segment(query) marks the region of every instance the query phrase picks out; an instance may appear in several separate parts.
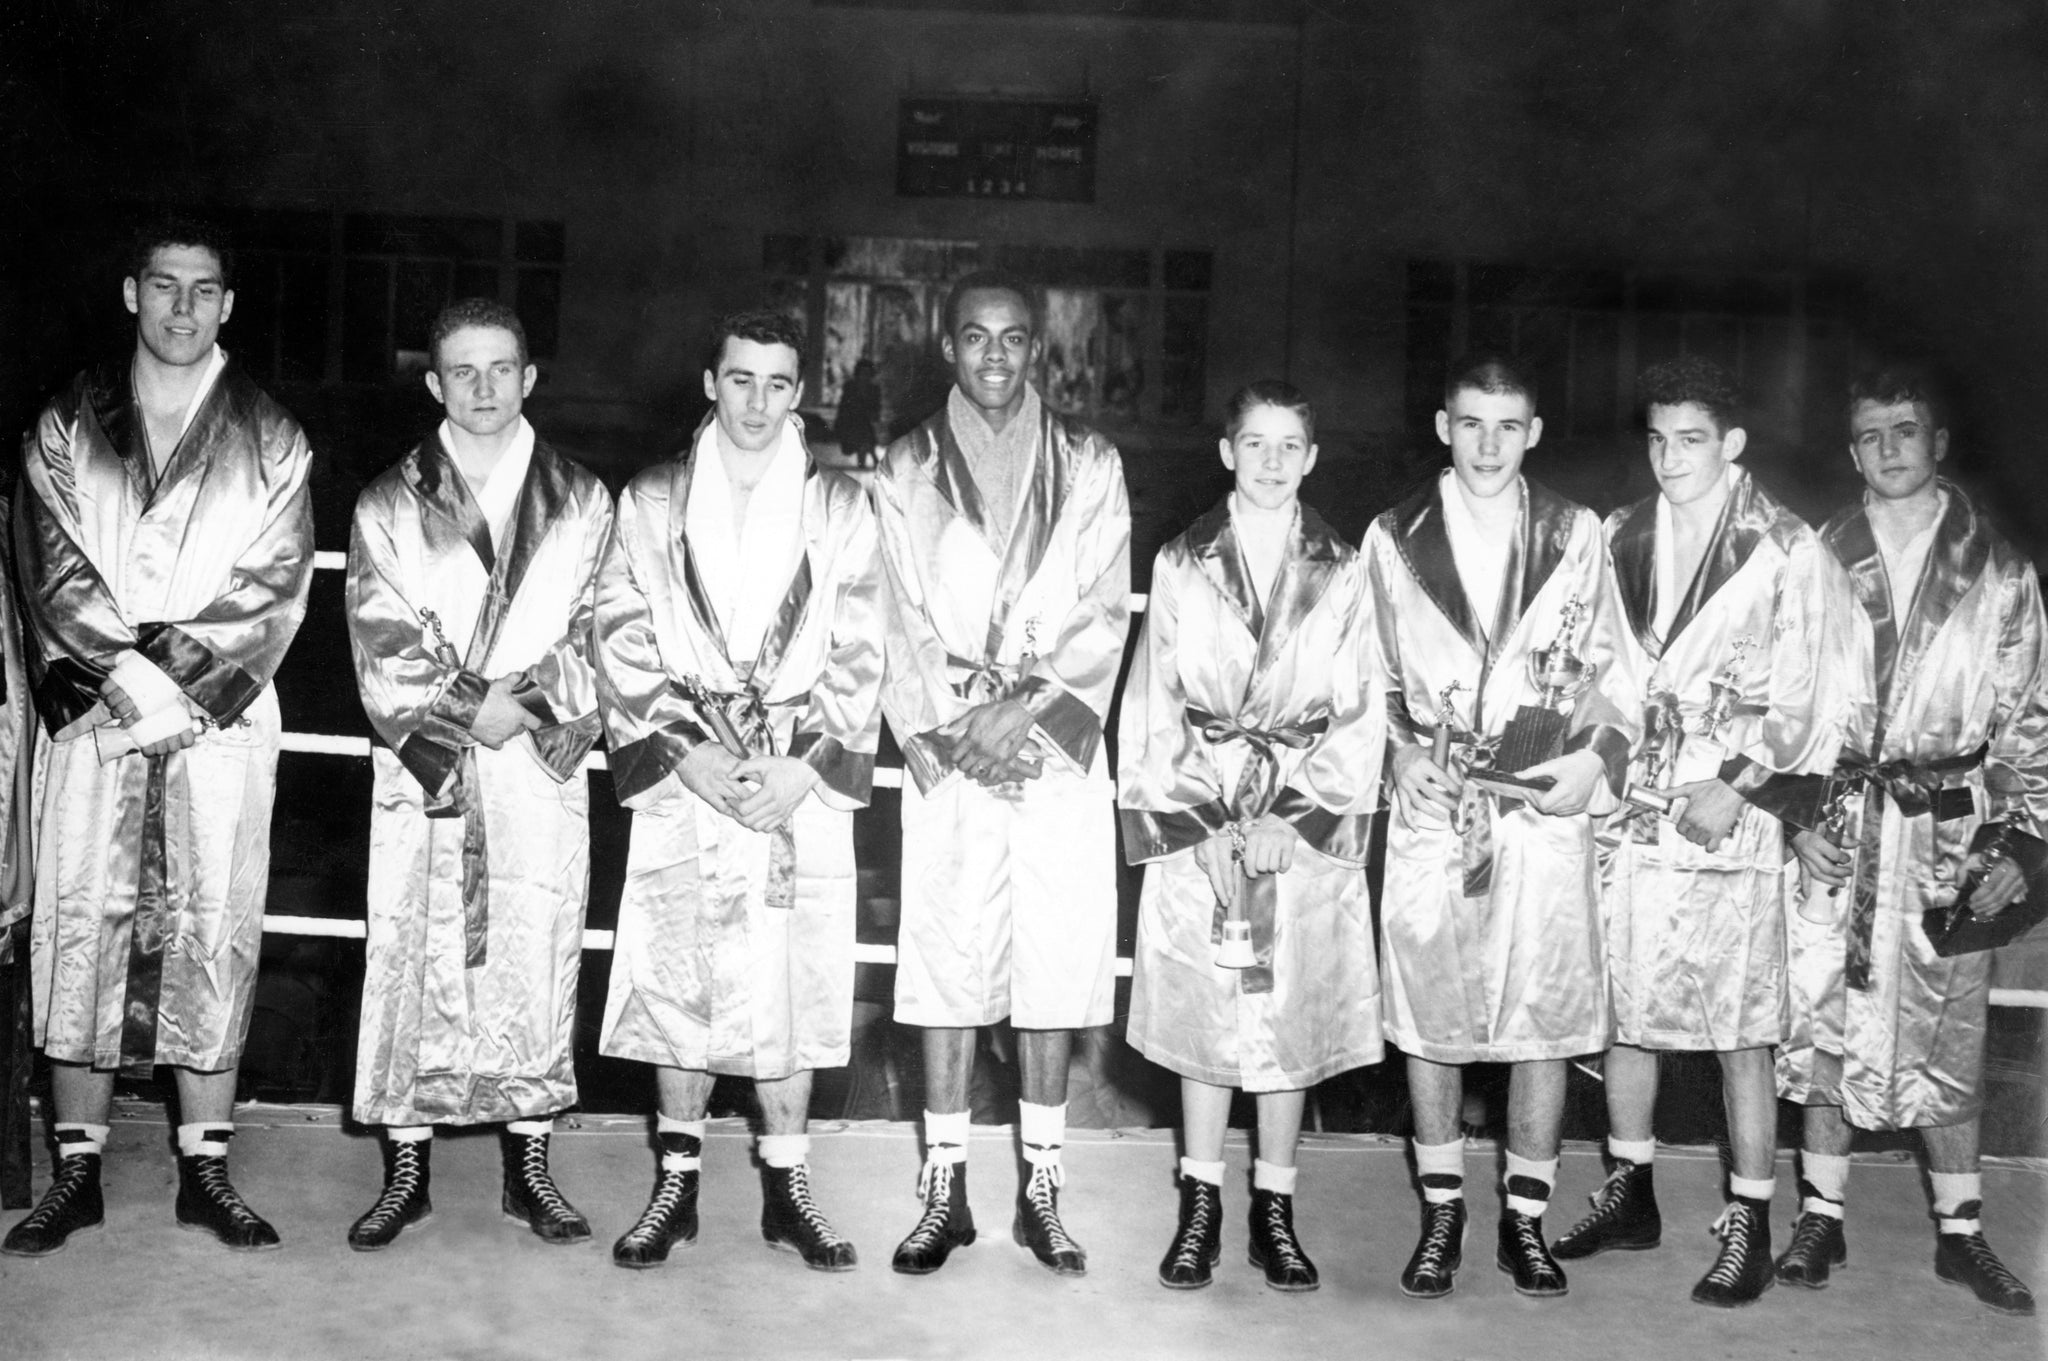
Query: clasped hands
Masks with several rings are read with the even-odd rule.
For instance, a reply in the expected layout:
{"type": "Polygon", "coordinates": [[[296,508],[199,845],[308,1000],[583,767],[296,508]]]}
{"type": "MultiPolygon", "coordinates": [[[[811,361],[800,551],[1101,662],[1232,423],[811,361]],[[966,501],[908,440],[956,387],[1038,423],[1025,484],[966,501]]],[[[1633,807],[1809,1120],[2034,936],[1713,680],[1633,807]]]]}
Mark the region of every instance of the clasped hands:
{"type": "Polygon", "coordinates": [[[938,727],[934,732],[951,742],[955,764],[967,777],[988,788],[1019,784],[1042,775],[1042,764],[1024,755],[1036,717],[1017,700],[1005,699],[982,704],[938,727]]]}
{"type": "Polygon", "coordinates": [[[684,785],[715,809],[756,833],[768,833],[785,824],[820,778],[817,769],[794,757],[771,755],[736,757],[715,741],[705,741],[692,749],[676,772],[684,785]]]}
{"type": "Polygon", "coordinates": [[[544,726],[542,721],[514,697],[513,691],[523,676],[515,673],[492,680],[471,724],[468,731],[480,744],[496,751],[522,732],[535,731],[544,726]]]}
{"type": "MultiPolygon", "coordinates": [[[[189,748],[197,741],[205,716],[193,702],[181,693],[173,702],[182,706],[190,721],[177,731],[137,747],[141,754],[148,757],[162,756],[189,748]]],[[[148,717],[132,696],[110,675],[100,686],[100,697],[121,728],[131,729],[148,717]]]]}

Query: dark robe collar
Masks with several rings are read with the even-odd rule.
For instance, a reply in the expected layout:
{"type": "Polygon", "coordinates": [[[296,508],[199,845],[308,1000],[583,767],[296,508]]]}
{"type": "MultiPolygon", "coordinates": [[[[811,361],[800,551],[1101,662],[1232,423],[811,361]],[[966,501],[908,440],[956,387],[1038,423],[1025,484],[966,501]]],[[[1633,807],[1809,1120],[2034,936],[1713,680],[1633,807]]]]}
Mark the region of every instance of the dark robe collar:
{"type": "Polygon", "coordinates": [[[1659,640],[1653,629],[1659,601],[1656,597],[1656,534],[1658,495],[1649,496],[1622,511],[1609,543],[1625,613],[1637,641],[1651,657],[1658,657],[1716,594],[1744,566],[1758,544],[1769,535],[1787,542],[1800,526],[1796,516],[1751,477],[1739,465],[1707,550],[1673,617],[1668,636],[1659,640]]]}
{"type": "Polygon", "coordinates": [[[1482,633],[1473,607],[1464,592],[1444,521],[1443,488],[1450,479],[1439,476],[1388,514],[1396,547],[1425,593],[1478,655],[1490,661],[1504,644],[1561,561],[1579,506],[1524,475],[1522,479],[1522,518],[1508,557],[1493,629],[1482,633]]]}
{"type": "Polygon", "coordinates": [[[741,685],[749,685],[759,694],[767,695],[789,646],[806,618],[814,587],[812,557],[820,552],[829,516],[827,483],[814,456],[799,433],[805,464],[801,519],[804,546],[774,618],[769,622],[755,657],[744,661],[731,656],[718,612],[710,600],[687,533],[687,513],[694,468],[703,433],[714,416],[707,414],[690,440],[672,463],[669,506],[671,536],[681,555],[686,600],[697,625],[727,662],[741,685]]]}
{"type": "Polygon", "coordinates": [[[1895,699],[1906,691],[1946,620],[1984,572],[1991,553],[1991,534],[1965,493],[1945,478],[1938,484],[1948,499],[1911,600],[1903,608],[1894,599],[1864,500],[1833,516],[1820,535],[1848,572],[1853,590],[1872,622],[1879,722],[1871,751],[1881,751],[1895,699]]]}
{"type": "Polygon", "coordinates": [[[1187,551],[1234,614],[1258,642],[1253,681],[1272,666],[1296,630],[1319,603],[1339,566],[1354,552],[1311,506],[1300,502],[1268,600],[1260,602],[1252,586],[1227,496],[1195,521],[1182,536],[1187,551]]]}
{"type": "Polygon", "coordinates": [[[133,388],[134,355],[130,352],[92,367],[86,372],[83,398],[112,450],[121,460],[141,500],[147,505],[165,486],[204,468],[203,454],[223,439],[247,428],[261,391],[232,356],[224,354],[224,366],[158,476],[150,458],[146,426],[133,388]]]}

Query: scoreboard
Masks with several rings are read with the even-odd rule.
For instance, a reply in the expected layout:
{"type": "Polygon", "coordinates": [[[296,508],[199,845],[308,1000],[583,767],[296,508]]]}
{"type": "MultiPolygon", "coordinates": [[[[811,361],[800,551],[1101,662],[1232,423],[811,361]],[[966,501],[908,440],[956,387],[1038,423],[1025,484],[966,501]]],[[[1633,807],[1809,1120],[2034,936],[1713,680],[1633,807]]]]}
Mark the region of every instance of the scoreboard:
{"type": "Polygon", "coordinates": [[[1098,109],[1094,100],[1039,101],[948,96],[903,98],[900,105],[897,191],[900,196],[1001,198],[1093,203],[1098,109]]]}

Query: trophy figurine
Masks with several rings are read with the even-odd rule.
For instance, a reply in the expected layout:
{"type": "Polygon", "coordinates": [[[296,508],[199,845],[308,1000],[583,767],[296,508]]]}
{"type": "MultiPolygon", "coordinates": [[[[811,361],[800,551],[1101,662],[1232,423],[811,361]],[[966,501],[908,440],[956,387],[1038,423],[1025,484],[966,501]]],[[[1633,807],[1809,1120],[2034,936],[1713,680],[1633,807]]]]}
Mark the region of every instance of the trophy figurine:
{"type": "MultiPolygon", "coordinates": [[[[1797,912],[1804,920],[1819,925],[1829,925],[1838,917],[1840,888],[1822,883],[1801,866],[1801,893],[1797,912]]],[[[1852,786],[1845,785],[1831,792],[1813,828],[1813,832],[1837,847],[1842,847],[1847,841],[1848,815],[1846,800],[1852,786]]]]}
{"type": "Polygon", "coordinates": [[[1676,801],[1667,791],[1671,775],[1677,765],[1684,738],[1682,719],[1676,694],[1665,690],[1657,692],[1646,714],[1646,734],[1642,781],[1628,783],[1623,799],[1637,810],[1669,816],[1676,801]]]}
{"type": "Polygon", "coordinates": [[[1248,888],[1244,881],[1243,867],[1246,849],[1245,833],[1239,823],[1231,822],[1227,830],[1232,842],[1232,860],[1239,873],[1239,889],[1226,910],[1216,961],[1218,967],[1239,970],[1256,967],[1258,961],[1252,940],[1245,899],[1248,888]]]}
{"type": "Polygon", "coordinates": [[[1472,770],[1468,777],[1482,788],[1521,799],[1548,789],[1554,782],[1548,778],[1526,779],[1518,773],[1562,754],[1568,718],[1575,700],[1591,686],[1599,670],[1576,652],[1572,641],[1588,610],[1584,602],[1576,595],[1565,601],[1556,638],[1549,647],[1532,651],[1528,657],[1528,675],[1538,692],[1538,703],[1521,706],[1505,727],[1490,766],[1472,770]]]}
{"type": "Polygon", "coordinates": [[[1439,691],[1430,759],[1441,770],[1448,771],[1451,757],[1452,734],[1458,724],[1452,698],[1457,692],[1465,688],[1462,681],[1454,680],[1439,691]]]}
{"type": "Polygon", "coordinates": [[[1720,738],[1732,720],[1742,692],[1742,678],[1746,654],[1757,645],[1753,635],[1745,634],[1733,639],[1729,659],[1710,681],[1710,698],[1696,730],[1683,741],[1673,774],[1673,783],[1684,784],[1716,778],[1731,752],[1720,738]]]}

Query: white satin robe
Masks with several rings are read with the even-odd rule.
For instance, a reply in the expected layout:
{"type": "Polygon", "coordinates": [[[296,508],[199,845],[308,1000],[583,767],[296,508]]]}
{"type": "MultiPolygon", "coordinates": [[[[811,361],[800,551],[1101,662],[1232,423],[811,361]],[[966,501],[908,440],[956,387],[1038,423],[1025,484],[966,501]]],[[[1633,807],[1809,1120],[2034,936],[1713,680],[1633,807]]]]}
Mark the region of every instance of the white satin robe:
{"type": "Polygon", "coordinates": [[[13,537],[36,705],[50,738],[39,786],[32,950],[36,1041],[55,1060],[142,1072],[155,1062],[214,1072],[236,1065],[247,1033],[261,943],[280,722],[271,680],[302,619],[314,561],[306,440],[294,420],[229,361],[155,478],[129,364],[83,374],[46,408],[25,442],[13,537]],[[195,745],[155,760],[135,752],[101,763],[99,736],[114,736],[98,689],[117,659],[131,651],[158,670],[207,718],[195,745]]]}
{"type": "MultiPolygon", "coordinates": [[[[1820,532],[1830,556],[1833,661],[1850,686],[1843,754],[1917,765],[1987,749],[1981,763],[1939,777],[1961,815],[1906,812],[1893,791],[1884,796],[1875,860],[1858,864],[1855,883],[1810,906],[1819,924],[1797,910],[1809,887],[1796,874],[1788,883],[1791,1023],[1777,1063],[1780,1095],[1803,1104],[1840,1104],[1849,1123],[1872,1130],[1954,1124],[1980,1113],[1991,953],[1939,958],[1927,940],[1921,914],[1960,885],[1971,839],[1981,823],[2004,822],[2038,837],[2048,830],[2048,699],[2042,602],[2033,566],[1985,522],[1961,490],[1943,483],[1948,499],[1912,601],[1894,599],[1868,518],[1861,503],[1837,515],[1820,532]],[[1875,894],[1868,938],[1869,984],[1854,987],[1847,978],[1858,889],[1875,894]],[[1815,1053],[1840,1056],[1840,1087],[1816,1081],[1815,1053]]],[[[1848,847],[1854,852],[1877,797],[1867,782],[1849,797],[1848,847]]]]}
{"type": "Polygon", "coordinates": [[[1185,1078],[1252,1091],[1295,1090],[1383,1057],[1370,895],[1363,870],[1385,746],[1384,688],[1370,675],[1376,643],[1363,561],[1311,508],[1301,506],[1267,602],[1256,598],[1227,499],[1161,550],[1156,560],[1144,623],[1119,710],[1119,798],[1127,858],[1145,864],[1127,1038],[1138,1051],[1185,1078]],[[1248,986],[1244,974],[1215,964],[1221,916],[1215,893],[1193,850],[1230,823],[1271,812],[1287,820],[1300,836],[1291,869],[1274,879],[1268,986],[1248,986]],[[1243,787],[1257,806],[1243,806],[1240,784],[1260,747],[1273,753],[1271,780],[1243,787]]]}
{"type": "Polygon", "coordinates": [[[1009,1018],[1020,1027],[1065,1029],[1108,1022],[1113,1000],[1116,897],[1114,790],[1100,742],[1128,631],[1130,514],[1120,458],[1108,440],[1046,407],[1007,539],[992,526],[944,410],[889,447],[872,485],[889,588],[888,669],[882,701],[911,777],[903,792],[902,910],[896,980],[896,1019],[909,1025],[969,1027],[1009,1018]],[[1014,787],[990,790],[961,775],[937,727],[998,696],[1015,699],[1032,712],[1044,774],[1014,787]]]}
{"type": "Polygon", "coordinates": [[[1522,526],[1511,548],[1494,627],[1482,632],[1460,582],[1439,497],[1457,494],[1448,471],[1439,481],[1375,520],[1364,541],[1389,712],[1390,743],[1430,742],[1441,691],[1454,680],[1463,683],[1453,700],[1459,745],[1496,740],[1518,707],[1539,698],[1526,666],[1529,653],[1557,641],[1563,609],[1572,597],[1587,607],[1571,645],[1598,672],[1569,715],[1566,750],[1593,749],[1608,769],[1591,811],[1572,816],[1540,815],[1523,802],[1467,791],[1466,809],[1482,818],[1494,801],[1490,889],[1466,896],[1466,838],[1433,809],[1412,821],[1397,796],[1390,811],[1381,908],[1386,1039],[1406,1053],[1442,1063],[1556,1059],[1605,1049],[1613,1038],[1594,840],[1595,817],[1613,809],[1640,722],[1631,707],[1638,687],[1620,637],[1623,626],[1596,516],[1524,478],[1522,526]]]}
{"type": "Polygon", "coordinates": [[[769,562],[726,563],[710,575],[729,584],[764,571],[781,576],[780,604],[753,653],[735,659],[722,629],[734,602],[714,599],[686,525],[697,463],[716,454],[706,425],[690,454],[643,471],[626,488],[599,582],[598,639],[601,693],[616,792],[634,816],[600,1052],[657,1065],[769,1079],[846,1064],[850,1054],[856,890],[851,811],[868,803],[880,720],[882,579],[872,512],[858,482],[814,464],[799,438],[788,438],[779,457],[801,459],[801,543],[794,554],[775,544],[769,562]],[[695,745],[716,738],[704,711],[674,684],[692,676],[714,693],[751,750],[793,756],[815,766],[821,778],[793,814],[793,904],[770,906],[771,835],[750,831],[685,788],[675,772],[695,745]]]}
{"type": "Polygon", "coordinates": [[[595,573],[613,521],[610,495],[594,475],[537,441],[508,526],[496,545],[471,490],[438,439],[428,439],[359,496],[351,541],[347,613],[359,691],[375,732],[364,992],[358,1035],[354,1116],[367,1124],[491,1123],[547,1116],[577,1103],[572,1044],[588,876],[588,790],[580,765],[599,735],[590,643],[595,573]],[[468,733],[490,681],[519,676],[515,697],[544,724],[492,751],[468,733]],[[481,818],[481,865],[466,866],[465,839],[481,818]],[[466,902],[465,871],[481,875],[482,900],[466,902]]]}
{"type": "MultiPolygon", "coordinates": [[[[1658,780],[1664,787],[1718,774],[1740,791],[1771,772],[1821,773],[1832,768],[1840,737],[1825,676],[1826,566],[1817,534],[1737,467],[1719,524],[1692,582],[1681,585],[1664,637],[1658,637],[1660,531],[1657,495],[1613,513],[1605,527],[1627,627],[1619,635],[1641,688],[1632,698],[1649,734],[1630,764],[1631,781],[1648,780],[1654,722],[1662,725],[1674,699],[1687,750],[1658,780]],[[1735,709],[1715,740],[1729,758],[1716,761],[1698,731],[1713,690],[1745,639],[1735,709]]],[[[1786,1003],[1783,878],[1795,872],[1778,819],[1754,805],[1745,805],[1729,838],[1711,851],[1684,838],[1669,818],[1624,810],[1602,828],[1603,902],[1617,1041],[1647,1049],[1727,1051],[1776,1045],[1782,1037],[1786,1003]]]]}

